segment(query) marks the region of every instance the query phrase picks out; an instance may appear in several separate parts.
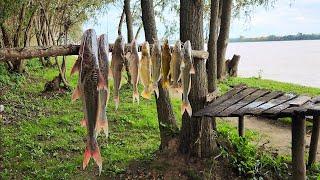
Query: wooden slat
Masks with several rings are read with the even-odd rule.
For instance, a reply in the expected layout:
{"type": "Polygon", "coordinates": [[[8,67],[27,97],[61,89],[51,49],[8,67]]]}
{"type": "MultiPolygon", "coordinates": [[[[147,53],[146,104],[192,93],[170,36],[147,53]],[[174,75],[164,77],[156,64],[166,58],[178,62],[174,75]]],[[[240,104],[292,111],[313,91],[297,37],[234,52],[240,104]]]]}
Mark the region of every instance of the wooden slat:
{"type": "Polygon", "coordinates": [[[248,112],[254,108],[255,108],[265,103],[274,98],[281,96],[284,93],[277,91],[273,91],[257,99],[253,102],[252,102],[241,108],[237,110],[232,113],[233,115],[237,115],[241,116],[245,114],[249,114],[248,112]]]}
{"type": "Polygon", "coordinates": [[[272,99],[269,101],[251,110],[250,114],[257,115],[261,114],[262,112],[271,108],[275,106],[279,105],[288,101],[296,97],[296,95],[292,94],[285,94],[275,99],[272,99]]]}
{"type": "Polygon", "coordinates": [[[206,115],[209,116],[214,116],[212,117],[218,116],[218,113],[222,111],[232,105],[238,102],[244,98],[257,90],[256,88],[247,88],[235,95],[231,98],[225,101],[219,105],[214,107],[215,108],[210,108],[210,109],[206,115]]]}
{"type": "Polygon", "coordinates": [[[233,96],[239,92],[240,92],[245,89],[246,89],[246,86],[242,84],[236,86],[225,94],[219,97],[211,103],[206,107],[193,114],[193,116],[197,117],[204,116],[208,114],[209,109],[213,108],[218,105],[219,105],[225,101],[229,99],[233,96]]]}
{"type": "Polygon", "coordinates": [[[304,104],[310,100],[312,98],[308,96],[299,96],[286,102],[273,107],[263,112],[263,114],[269,114],[276,115],[282,111],[290,107],[295,106],[295,107],[300,106],[303,104],[304,104]]]}
{"type": "Polygon", "coordinates": [[[310,100],[314,103],[320,103],[320,96],[317,96],[311,99],[313,100],[310,100]]]}
{"type": "Polygon", "coordinates": [[[270,92],[266,90],[257,90],[257,91],[246,97],[237,103],[232,105],[218,114],[218,116],[229,116],[233,112],[241,108],[257,99],[262,96],[270,92]]]}
{"type": "Polygon", "coordinates": [[[297,107],[291,107],[284,110],[279,113],[280,116],[291,116],[296,112],[304,113],[305,112],[309,109],[308,108],[312,107],[314,104],[311,102],[309,101],[307,102],[301,106],[297,107]]]}

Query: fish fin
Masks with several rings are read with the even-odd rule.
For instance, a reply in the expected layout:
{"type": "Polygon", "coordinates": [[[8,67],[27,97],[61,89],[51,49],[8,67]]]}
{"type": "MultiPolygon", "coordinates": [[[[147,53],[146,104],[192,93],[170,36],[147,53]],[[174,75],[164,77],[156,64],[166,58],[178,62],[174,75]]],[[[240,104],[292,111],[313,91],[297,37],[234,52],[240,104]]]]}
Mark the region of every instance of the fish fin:
{"type": "Polygon", "coordinates": [[[74,88],[74,90],[71,97],[72,102],[73,102],[81,97],[81,93],[78,85],[75,90],[74,88]]]}
{"type": "Polygon", "coordinates": [[[168,89],[170,85],[169,80],[167,79],[165,80],[163,80],[162,83],[163,88],[168,89]]]}
{"type": "Polygon", "coordinates": [[[136,100],[139,105],[139,92],[137,91],[135,92],[133,92],[133,104],[136,100]]]}
{"type": "Polygon", "coordinates": [[[108,121],[106,119],[102,119],[98,121],[97,122],[97,126],[96,124],[97,132],[96,130],[97,134],[96,136],[98,136],[99,133],[103,130],[105,134],[107,139],[108,139],[109,134],[108,129],[108,121]]]}
{"type": "Polygon", "coordinates": [[[186,111],[191,118],[192,115],[192,108],[189,102],[183,102],[181,106],[181,114],[183,115],[185,111],[186,111]]]}
{"type": "Polygon", "coordinates": [[[117,110],[119,106],[120,99],[119,96],[115,96],[114,98],[115,106],[116,111],[117,110]]]}
{"type": "Polygon", "coordinates": [[[71,77],[74,73],[79,72],[81,63],[80,59],[81,59],[79,56],[78,58],[74,64],[71,70],[70,76],[71,74],[71,77]]]}
{"type": "Polygon", "coordinates": [[[104,78],[100,72],[99,73],[98,85],[97,89],[100,90],[107,90],[106,82],[104,78]]]}
{"type": "Polygon", "coordinates": [[[150,100],[151,98],[151,92],[149,91],[150,90],[145,88],[142,92],[141,95],[143,98],[150,100]]]}
{"type": "Polygon", "coordinates": [[[95,161],[99,168],[99,176],[100,176],[102,169],[102,160],[100,152],[100,150],[97,143],[95,143],[95,150],[93,151],[91,151],[88,145],[88,143],[86,148],[85,150],[83,164],[83,169],[85,169],[89,162],[91,158],[92,157],[95,161]]]}
{"type": "Polygon", "coordinates": [[[190,70],[190,74],[195,74],[195,69],[192,63],[190,70]]]}
{"type": "Polygon", "coordinates": [[[157,84],[154,84],[153,87],[154,92],[155,90],[156,97],[158,100],[159,96],[159,90],[157,84]]]}
{"type": "Polygon", "coordinates": [[[82,119],[80,122],[80,123],[83,127],[87,127],[87,120],[86,119],[82,119]]]}

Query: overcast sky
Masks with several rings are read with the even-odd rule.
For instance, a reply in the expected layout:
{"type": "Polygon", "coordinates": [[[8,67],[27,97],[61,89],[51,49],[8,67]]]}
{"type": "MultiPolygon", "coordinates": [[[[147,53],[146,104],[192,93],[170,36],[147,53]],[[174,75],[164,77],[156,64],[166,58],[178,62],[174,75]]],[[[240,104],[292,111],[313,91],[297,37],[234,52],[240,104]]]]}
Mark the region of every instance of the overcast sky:
{"type": "MultiPolygon", "coordinates": [[[[234,38],[242,35],[248,37],[253,37],[271,35],[278,35],[297,34],[298,32],[305,33],[320,33],[320,0],[290,0],[282,0],[278,0],[274,8],[265,9],[261,7],[255,10],[250,21],[246,21],[245,18],[238,19],[238,18],[232,20],[230,37],[234,38]]],[[[97,32],[97,34],[108,33],[110,43],[114,41],[117,35],[117,30],[120,14],[121,16],[122,9],[114,6],[110,6],[108,13],[102,15],[95,20],[90,20],[84,25],[83,29],[94,28],[97,32]]],[[[159,37],[162,37],[164,32],[164,26],[157,19],[157,25],[159,37]]],[[[140,34],[139,40],[142,41],[144,36],[143,31],[140,34]]],[[[180,19],[179,17],[172,13],[172,18],[180,19]]],[[[171,38],[178,38],[179,34],[174,34],[171,38]]],[[[124,35],[126,31],[124,23],[123,30],[124,35]]],[[[136,27],[133,32],[136,33],[136,27]]]]}

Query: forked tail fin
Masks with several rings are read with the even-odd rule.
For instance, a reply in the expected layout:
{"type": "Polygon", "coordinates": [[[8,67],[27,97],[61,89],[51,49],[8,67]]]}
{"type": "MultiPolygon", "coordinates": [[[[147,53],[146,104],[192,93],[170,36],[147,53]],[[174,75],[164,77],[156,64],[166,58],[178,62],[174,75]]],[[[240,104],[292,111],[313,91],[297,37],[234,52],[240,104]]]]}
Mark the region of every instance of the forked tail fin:
{"type": "Polygon", "coordinates": [[[192,108],[189,102],[183,102],[181,106],[181,114],[183,115],[185,111],[186,111],[191,118],[192,115],[192,108]]]}
{"type": "Polygon", "coordinates": [[[115,108],[117,111],[119,106],[120,100],[119,96],[115,96],[114,99],[115,104],[115,108]]]}
{"type": "Polygon", "coordinates": [[[100,150],[97,143],[94,143],[94,150],[91,150],[90,147],[89,140],[88,140],[84,155],[83,164],[83,169],[85,169],[89,162],[91,158],[92,157],[98,166],[99,168],[99,176],[100,176],[102,169],[102,160],[100,152],[100,150]]]}
{"type": "Polygon", "coordinates": [[[155,92],[157,100],[159,97],[159,92],[158,85],[156,84],[154,84],[152,88],[155,92]]]}
{"type": "Polygon", "coordinates": [[[133,103],[136,101],[139,105],[139,92],[138,91],[134,91],[133,94],[133,103]]]}
{"type": "Polygon", "coordinates": [[[141,94],[142,97],[146,99],[149,99],[150,101],[151,97],[151,93],[149,89],[150,88],[144,88],[143,92],[141,94]]]}

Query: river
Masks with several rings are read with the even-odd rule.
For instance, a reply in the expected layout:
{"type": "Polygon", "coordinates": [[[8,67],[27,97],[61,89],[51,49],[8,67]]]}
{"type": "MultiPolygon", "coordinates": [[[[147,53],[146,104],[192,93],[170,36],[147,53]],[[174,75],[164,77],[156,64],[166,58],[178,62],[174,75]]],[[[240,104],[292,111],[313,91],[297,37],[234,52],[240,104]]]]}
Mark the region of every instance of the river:
{"type": "Polygon", "coordinates": [[[238,75],[241,77],[261,77],[264,79],[270,79],[284,82],[288,82],[313,87],[320,87],[320,40],[310,40],[308,41],[280,41],[258,42],[249,42],[229,43],[227,51],[227,58],[232,58],[233,54],[238,54],[241,56],[238,75]]]}

